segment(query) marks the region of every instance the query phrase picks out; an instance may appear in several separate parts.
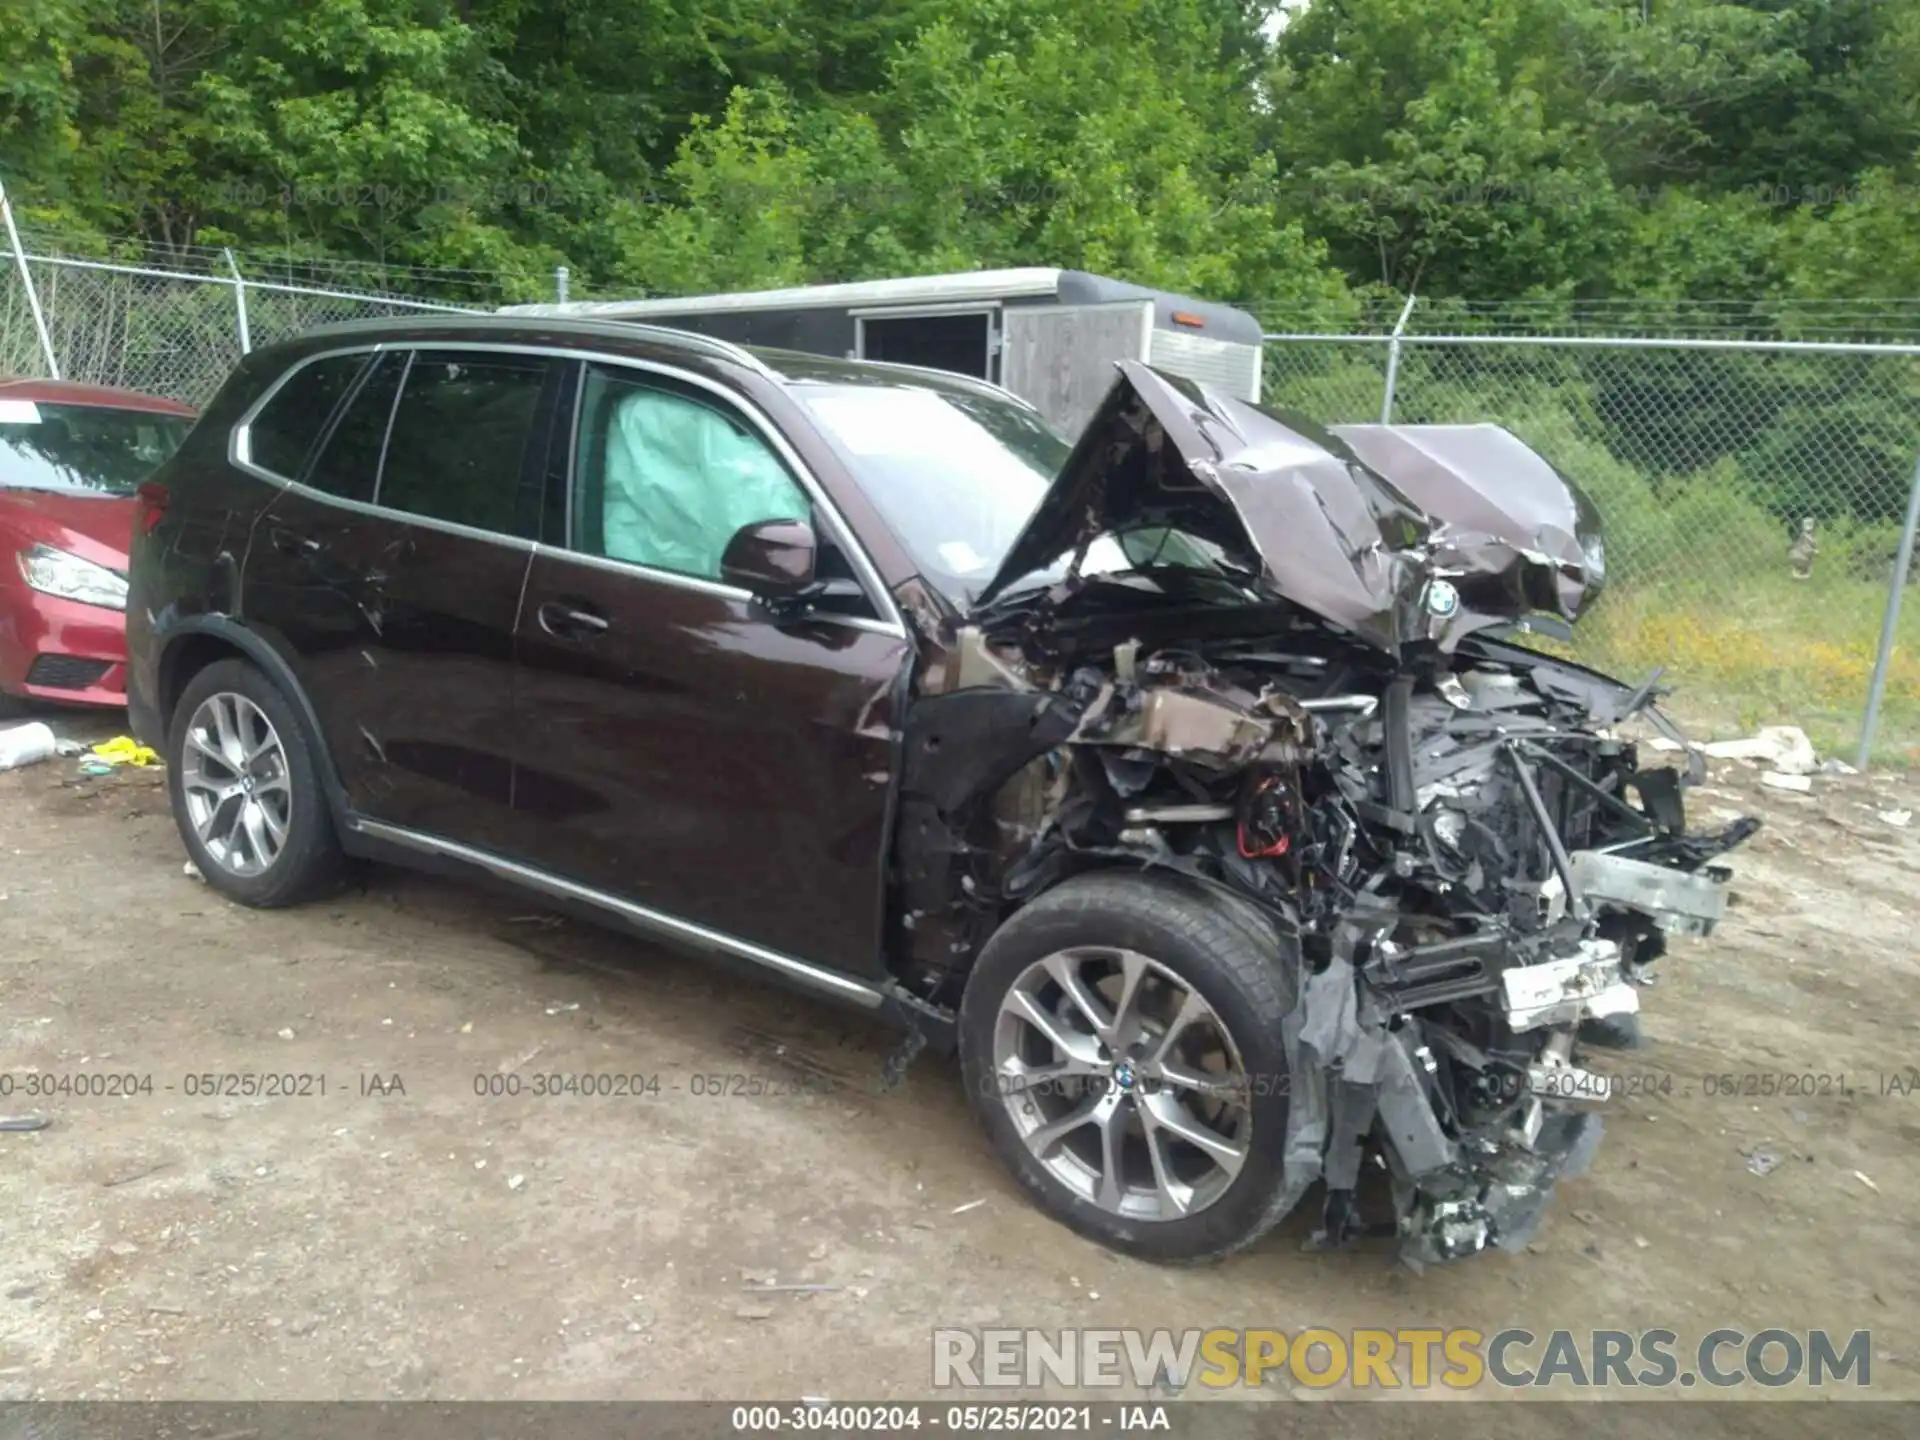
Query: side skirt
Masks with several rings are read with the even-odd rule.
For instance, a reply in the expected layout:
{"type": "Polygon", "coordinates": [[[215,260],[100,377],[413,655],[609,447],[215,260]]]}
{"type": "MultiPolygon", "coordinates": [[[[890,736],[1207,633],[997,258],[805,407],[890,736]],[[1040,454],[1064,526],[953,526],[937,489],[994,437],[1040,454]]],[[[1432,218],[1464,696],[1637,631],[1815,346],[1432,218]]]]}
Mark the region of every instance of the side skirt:
{"type": "Polygon", "coordinates": [[[589,910],[595,917],[644,936],[751,963],[799,987],[865,1009],[890,1008],[888,992],[839,973],[458,842],[363,817],[351,817],[348,822],[349,848],[362,855],[445,871],[478,870],[521,891],[536,891],[572,908],[589,910]]]}

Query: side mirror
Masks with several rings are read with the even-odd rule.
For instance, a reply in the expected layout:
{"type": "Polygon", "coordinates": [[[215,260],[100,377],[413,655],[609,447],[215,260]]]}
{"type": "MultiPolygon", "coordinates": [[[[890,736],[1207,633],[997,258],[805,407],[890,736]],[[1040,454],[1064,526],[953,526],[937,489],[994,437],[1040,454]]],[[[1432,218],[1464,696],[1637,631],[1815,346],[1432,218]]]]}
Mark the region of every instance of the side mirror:
{"type": "Polygon", "coordinates": [[[811,525],[801,520],[770,520],[749,524],[736,531],[726,545],[720,563],[720,579],[724,583],[747,590],[759,600],[775,603],[797,599],[815,583],[816,541],[811,525]]]}

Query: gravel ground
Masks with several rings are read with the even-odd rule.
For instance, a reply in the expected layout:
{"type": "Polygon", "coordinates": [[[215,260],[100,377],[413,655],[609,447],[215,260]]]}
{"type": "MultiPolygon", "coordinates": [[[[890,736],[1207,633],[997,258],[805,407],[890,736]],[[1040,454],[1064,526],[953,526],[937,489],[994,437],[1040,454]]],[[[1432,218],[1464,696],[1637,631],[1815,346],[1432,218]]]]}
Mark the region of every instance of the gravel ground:
{"type": "MultiPolygon", "coordinates": [[[[1875,1393],[1919,1397],[1920,1099],[1914,1080],[1920,825],[1887,821],[1920,787],[1904,777],[1818,777],[1810,797],[1761,790],[1756,767],[1722,763],[1696,807],[1764,810],[1769,826],[1737,860],[1737,906],[1715,938],[1679,947],[1645,1002],[1649,1049],[1596,1063],[1672,1082],[1619,1096],[1593,1173],[1567,1185],[1530,1249],[1411,1276],[1371,1253],[1305,1254],[1306,1213],[1220,1268],[1165,1270],[1105,1254],[1024,1206],[972,1124],[952,1065],[924,1056],[897,1092],[876,1083],[898,1038],[866,1018],[541,913],[526,900],[391,871],[372,871],[336,899],[289,912],[247,912],[187,876],[159,777],[135,771],[89,780],[61,759],[0,776],[0,1074],[15,1078],[0,1111],[50,1116],[41,1133],[0,1135],[0,1399],[911,1397],[929,1393],[933,1326],[1529,1326],[1873,1330],[1875,1393]],[[600,1098],[481,1095],[538,1072],[642,1076],[642,1095],[600,1098]],[[325,1078],[326,1093],[273,1098],[193,1094],[192,1075],[244,1071],[325,1078]],[[29,1075],[145,1081],[132,1096],[24,1098],[29,1075]],[[1810,1094],[1708,1094],[1720,1077],[1814,1076],[1810,1094]],[[749,1294],[764,1283],[831,1287],[749,1294]]],[[[60,716],[59,729],[100,739],[119,722],[60,716]]]]}

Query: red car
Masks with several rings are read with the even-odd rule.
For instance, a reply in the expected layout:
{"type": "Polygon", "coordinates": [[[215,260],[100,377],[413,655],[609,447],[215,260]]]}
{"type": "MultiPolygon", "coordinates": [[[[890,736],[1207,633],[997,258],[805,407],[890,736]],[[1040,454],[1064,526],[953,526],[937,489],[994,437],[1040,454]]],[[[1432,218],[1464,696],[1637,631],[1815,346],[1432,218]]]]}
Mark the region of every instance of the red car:
{"type": "Polygon", "coordinates": [[[151,471],[178,448],[195,419],[191,407],[162,397],[92,385],[41,380],[0,379],[0,714],[24,699],[116,706],[125,705],[125,578],[138,487],[151,471]]]}

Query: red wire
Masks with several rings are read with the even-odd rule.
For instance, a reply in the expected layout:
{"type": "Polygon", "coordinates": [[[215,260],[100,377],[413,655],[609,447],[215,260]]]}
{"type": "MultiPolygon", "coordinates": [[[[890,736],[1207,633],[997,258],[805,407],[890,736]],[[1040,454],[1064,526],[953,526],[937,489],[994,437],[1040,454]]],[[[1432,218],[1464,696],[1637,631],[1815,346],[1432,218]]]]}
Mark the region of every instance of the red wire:
{"type": "MultiPolygon", "coordinates": [[[[1243,858],[1270,858],[1284,855],[1290,848],[1290,836],[1283,834],[1273,843],[1263,848],[1250,849],[1244,821],[1237,825],[1237,844],[1243,858]]],[[[1277,777],[1269,777],[1256,789],[1256,796],[1264,793],[1277,783],[1277,777]]]]}

